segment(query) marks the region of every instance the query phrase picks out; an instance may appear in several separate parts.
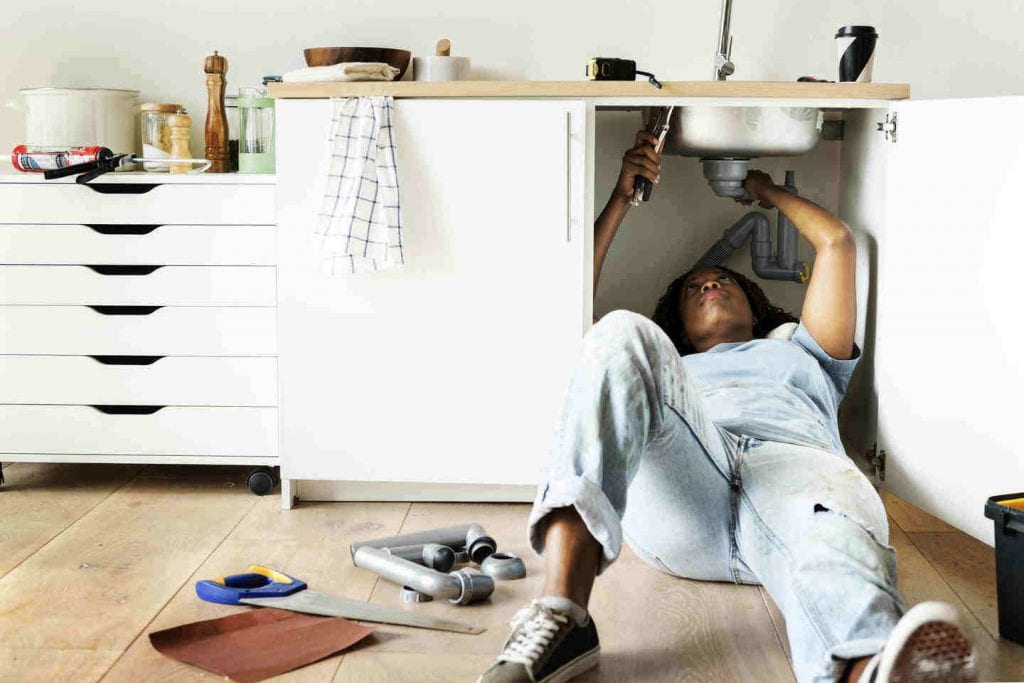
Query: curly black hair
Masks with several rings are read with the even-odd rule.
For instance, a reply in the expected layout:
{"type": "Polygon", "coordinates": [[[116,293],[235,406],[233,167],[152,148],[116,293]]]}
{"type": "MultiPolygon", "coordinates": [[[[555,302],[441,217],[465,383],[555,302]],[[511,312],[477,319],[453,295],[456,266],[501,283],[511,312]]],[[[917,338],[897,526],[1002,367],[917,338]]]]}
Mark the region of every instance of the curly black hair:
{"type": "MultiPolygon", "coordinates": [[[[698,268],[693,268],[674,280],[669,286],[658,302],[652,319],[671,339],[682,357],[695,352],[686,335],[679,304],[685,280],[698,268]]],[[[777,326],[789,322],[798,322],[798,318],[781,308],[770,303],[760,286],[742,274],[722,266],[714,267],[730,275],[744,292],[749,303],[755,319],[753,334],[754,338],[762,338],[777,326]]]]}

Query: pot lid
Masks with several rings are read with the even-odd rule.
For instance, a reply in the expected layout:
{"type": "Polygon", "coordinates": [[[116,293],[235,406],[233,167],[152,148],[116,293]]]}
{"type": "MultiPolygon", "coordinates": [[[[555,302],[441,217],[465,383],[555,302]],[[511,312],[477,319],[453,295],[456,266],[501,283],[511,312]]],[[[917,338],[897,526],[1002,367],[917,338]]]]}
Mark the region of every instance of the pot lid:
{"type": "Polygon", "coordinates": [[[140,105],[141,112],[142,111],[164,113],[169,113],[174,114],[185,108],[182,105],[174,103],[144,103],[140,105]]]}
{"type": "Polygon", "coordinates": [[[140,91],[128,89],[96,88],[82,87],[39,87],[35,88],[23,88],[18,91],[18,95],[35,94],[56,94],[79,93],[104,94],[113,93],[137,96],[140,91]]]}

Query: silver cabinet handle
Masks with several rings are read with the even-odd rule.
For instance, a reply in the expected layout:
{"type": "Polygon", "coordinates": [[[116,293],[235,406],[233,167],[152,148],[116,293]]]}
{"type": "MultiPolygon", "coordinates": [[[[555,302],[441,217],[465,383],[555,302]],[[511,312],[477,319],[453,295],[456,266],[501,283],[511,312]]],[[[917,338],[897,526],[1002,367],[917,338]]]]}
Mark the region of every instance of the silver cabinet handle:
{"type": "Polygon", "coordinates": [[[572,239],[572,118],[570,110],[565,112],[566,132],[566,233],[567,243],[571,243],[572,239]]]}

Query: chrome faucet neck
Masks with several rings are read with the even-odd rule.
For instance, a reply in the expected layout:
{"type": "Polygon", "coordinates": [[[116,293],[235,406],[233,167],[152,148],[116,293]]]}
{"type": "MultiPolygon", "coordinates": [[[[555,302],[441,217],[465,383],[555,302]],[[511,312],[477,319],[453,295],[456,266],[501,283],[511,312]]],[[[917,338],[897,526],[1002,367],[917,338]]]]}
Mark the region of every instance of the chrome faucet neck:
{"type": "Polygon", "coordinates": [[[734,73],[735,67],[731,60],[732,38],[730,32],[732,0],[723,0],[721,10],[718,49],[714,58],[714,68],[713,79],[723,81],[734,73]]]}

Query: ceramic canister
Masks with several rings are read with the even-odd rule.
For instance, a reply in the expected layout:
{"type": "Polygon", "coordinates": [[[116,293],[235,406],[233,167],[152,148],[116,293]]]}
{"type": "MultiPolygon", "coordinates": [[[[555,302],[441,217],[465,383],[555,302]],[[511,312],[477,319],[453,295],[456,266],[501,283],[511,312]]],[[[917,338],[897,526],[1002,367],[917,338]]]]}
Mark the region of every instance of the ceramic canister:
{"type": "Polygon", "coordinates": [[[453,81],[466,79],[469,71],[469,58],[460,56],[427,56],[413,58],[413,80],[418,81],[453,81]]]}

